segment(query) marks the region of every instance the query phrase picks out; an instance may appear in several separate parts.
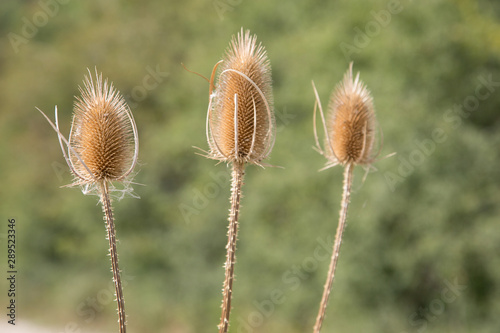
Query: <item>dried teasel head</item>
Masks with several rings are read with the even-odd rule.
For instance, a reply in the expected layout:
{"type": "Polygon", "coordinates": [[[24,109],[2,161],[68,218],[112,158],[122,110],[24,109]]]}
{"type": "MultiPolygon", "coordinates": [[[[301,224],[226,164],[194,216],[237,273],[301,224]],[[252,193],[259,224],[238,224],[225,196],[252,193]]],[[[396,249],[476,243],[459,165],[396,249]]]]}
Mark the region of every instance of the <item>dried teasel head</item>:
{"type": "Polygon", "coordinates": [[[76,176],[83,181],[109,181],[122,180],[131,173],[137,160],[138,144],[137,132],[134,120],[130,110],[124,99],[112,84],[108,85],[107,79],[103,83],[102,76],[96,73],[95,83],[90,75],[84,79],[84,86],[80,88],[81,97],[76,98],[73,118],[72,129],[69,140],[74,150],[79,156],[81,161],[70,150],[68,154],[76,176]]]}
{"type": "Polygon", "coordinates": [[[265,49],[261,44],[257,44],[256,35],[251,36],[249,31],[244,32],[242,28],[240,33],[233,38],[222,61],[215,65],[210,83],[210,100],[207,118],[207,138],[210,148],[208,157],[222,161],[230,162],[259,164],[262,160],[268,157],[274,144],[275,130],[271,82],[271,67],[265,49]],[[219,65],[217,85],[214,85],[214,76],[219,65]]]}
{"type": "MultiPolygon", "coordinates": [[[[352,69],[353,63],[351,62],[348,70],[344,76],[343,81],[337,85],[331,96],[327,111],[326,122],[322,109],[318,94],[313,84],[323,123],[326,137],[325,140],[325,148],[321,150],[315,126],[314,131],[318,150],[328,159],[326,168],[339,164],[344,165],[351,164],[355,165],[358,164],[367,166],[372,163],[377,154],[373,152],[373,148],[375,140],[376,124],[375,114],[372,97],[370,92],[359,78],[359,72],[354,79],[352,69]]],[[[316,105],[315,107],[314,118],[316,117],[316,105]]]]}
{"type": "Polygon", "coordinates": [[[85,77],[83,87],[79,88],[81,96],[76,98],[72,123],[69,138],[65,139],[59,129],[57,114],[57,106],[55,113],[56,119],[55,124],[40,110],[58,134],[60,145],[67,163],[75,177],[75,181],[72,185],[83,185],[84,193],[92,192],[95,185],[105,182],[119,181],[125,184],[125,190],[117,190],[112,186],[111,190],[121,191],[123,195],[132,191],[129,185],[131,181],[130,177],[137,162],[138,156],[138,138],[136,125],[130,109],[122,96],[106,79],[103,83],[102,75],[96,71],[95,82],[89,70],[89,75],[85,77]],[[63,141],[67,147],[67,153],[64,148],[63,141]]]}

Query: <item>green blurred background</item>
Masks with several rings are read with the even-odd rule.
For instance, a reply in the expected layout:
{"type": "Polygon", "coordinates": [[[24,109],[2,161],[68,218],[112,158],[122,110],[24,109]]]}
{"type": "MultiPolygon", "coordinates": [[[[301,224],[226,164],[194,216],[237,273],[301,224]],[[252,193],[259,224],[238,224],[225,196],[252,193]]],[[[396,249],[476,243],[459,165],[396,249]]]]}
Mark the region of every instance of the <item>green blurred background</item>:
{"type": "MultiPolygon", "coordinates": [[[[127,198],[114,202],[129,332],[214,332],[219,321],[229,194],[229,167],[196,155],[193,145],[206,150],[205,119],[208,102],[208,83],[183,69],[180,64],[208,76],[233,36],[243,27],[255,33],[266,48],[271,62],[278,133],[269,163],[285,169],[248,166],[243,195],[230,332],[311,332],[328,268],[328,255],[337,223],[342,187],[342,167],[318,172],[326,160],[313,150],[312,112],[315,100],[310,80],[314,80],[325,107],[331,91],[352,62],[373,94],[384,143],[380,157],[396,151],[398,155],[377,161],[363,184],[364,169],[356,168],[352,200],[335,283],[323,332],[498,332],[500,305],[500,188],[500,2],[492,0],[368,1],[250,1],[246,0],[126,1],[0,1],[0,191],[2,275],[7,270],[5,245],[8,217],[17,219],[18,320],[50,328],[55,332],[116,332],[116,306],[111,295],[111,273],[101,209],[95,196],[84,196],[78,188],[59,188],[72,182],[52,129],[34,107],[39,107],[52,116],[57,104],[63,132],[68,134],[74,98],[88,68],[101,70],[129,100],[140,134],[140,164],[134,192],[142,199],[127,198]]],[[[7,280],[0,278],[2,309],[6,304],[7,280]]]]}

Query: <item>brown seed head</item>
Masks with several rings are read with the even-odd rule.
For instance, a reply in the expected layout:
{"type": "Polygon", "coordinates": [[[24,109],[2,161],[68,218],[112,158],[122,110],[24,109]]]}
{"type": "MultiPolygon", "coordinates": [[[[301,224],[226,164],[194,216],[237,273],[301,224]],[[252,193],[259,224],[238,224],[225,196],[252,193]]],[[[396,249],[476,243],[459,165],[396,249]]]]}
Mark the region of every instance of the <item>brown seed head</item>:
{"type": "Polygon", "coordinates": [[[132,115],[124,99],[111,83],[109,87],[106,79],[103,84],[102,77],[96,72],[96,79],[95,84],[90,74],[84,78],[84,88],[80,87],[81,97],[77,97],[75,103],[72,127],[69,142],[74,151],[80,156],[79,160],[69,149],[70,161],[73,169],[81,183],[89,182],[121,180],[131,173],[137,158],[137,132],[132,115]]]}
{"type": "Polygon", "coordinates": [[[373,149],[376,123],[373,102],[370,92],[359,78],[359,72],[353,80],[352,63],[345,75],[343,80],[335,89],[331,96],[328,108],[326,123],[327,131],[327,138],[325,144],[325,155],[330,160],[335,160],[336,164],[370,164],[373,160],[373,149]]]}
{"type": "Polygon", "coordinates": [[[219,69],[218,84],[211,98],[207,123],[208,131],[208,142],[211,149],[209,157],[224,161],[258,163],[269,155],[274,143],[275,126],[272,100],[271,77],[271,67],[264,48],[260,43],[257,47],[255,35],[251,36],[248,30],[244,33],[243,28],[236,38],[234,36],[219,69]]]}

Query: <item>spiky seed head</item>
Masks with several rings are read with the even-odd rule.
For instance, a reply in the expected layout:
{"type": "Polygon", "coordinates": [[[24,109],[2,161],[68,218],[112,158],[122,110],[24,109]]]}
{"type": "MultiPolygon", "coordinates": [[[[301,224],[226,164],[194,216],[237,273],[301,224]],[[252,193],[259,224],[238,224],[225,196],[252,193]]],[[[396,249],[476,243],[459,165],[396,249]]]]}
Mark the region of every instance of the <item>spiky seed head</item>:
{"type": "Polygon", "coordinates": [[[209,157],[223,161],[256,163],[257,164],[269,155],[274,143],[275,127],[271,82],[271,67],[265,49],[259,42],[257,46],[257,37],[242,29],[239,34],[230,43],[218,72],[218,81],[210,102],[208,122],[209,128],[208,140],[211,151],[209,157]]]}
{"type": "Polygon", "coordinates": [[[70,160],[77,177],[82,182],[91,182],[120,180],[130,172],[131,167],[135,164],[137,155],[136,134],[135,124],[130,110],[124,99],[116,89],[106,79],[103,83],[102,75],[96,72],[96,78],[94,82],[90,73],[84,80],[84,86],[79,88],[82,97],[77,97],[75,102],[72,129],[70,136],[70,145],[78,155],[80,159],[70,152],[70,160]]]}
{"type": "Polygon", "coordinates": [[[328,134],[325,145],[325,154],[328,159],[340,164],[345,165],[351,163],[365,165],[370,164],[373,160],[373,149],[376,126],[375,114],[372,97],[370,92],[359,78],[359,73],[353,79],[352,62],[348,70],[344,76],[343,81],[337,85],[331,96],[328,108],[326,121],[328,134]]]}

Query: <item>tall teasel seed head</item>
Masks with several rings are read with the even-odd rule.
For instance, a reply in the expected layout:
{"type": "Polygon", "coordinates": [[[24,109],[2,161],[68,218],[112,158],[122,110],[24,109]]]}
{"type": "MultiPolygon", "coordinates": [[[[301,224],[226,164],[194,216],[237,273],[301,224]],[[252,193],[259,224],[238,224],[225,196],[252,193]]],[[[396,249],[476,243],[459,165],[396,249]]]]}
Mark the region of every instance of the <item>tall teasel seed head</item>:
{"type": "Polygon", "coordinates": [[[370,92],[359,78],[359,73],[353,79],[352,62],[351,62],[348,70],[345,74],[343,79],[336,87],[331,95],[327,111],[325,130],[326,134],[324,151],[320,150],[329,161],[327,167],[339,164],[344,165],[352,163],[355,164],[368,165],[372,163],[375,157],[373,151],[376,128],[376,122],[372,96],[370,92]]]}
{"type": "Polygon", "coordinates": [[[70,134],[68,140],[60,133],[58,122],[57,105],[55,109],[55,125],[44,112],[37,108],[47,120],[57,133],[62,152],[67,163],[76,179],[72,185],[83,185],[84,194],[93,193],[89,190],[98,190],[106,224],[115,290],[116,299],[118,304],[119,326],[119,332],[126,332],[126,319],[118,258],[116,248],[116,236],[110,196],[110,191],[117,191],[122,192],[121,199],[125,194],[133,192],[130,186],[132,176],[128,177],[132,172],[137,162],[138,152],[138,135],[136,125],[130,109],[121,95],[106,79],[103,84],[102,76],[96,71],[95,83],[89,69],[89,75],[84,78],[84,86],[79,88],[81,96],[76,98],[70,134]],[[113,180],[124,184],[124,190],[117,190],[113,185],[113,180]],[[67,148],[67,153],[64,148],[63,141],[67,148]]]}
{"type": "Polygon", "coordinates": [[[135,130],[132,115],[124,99],[114,87],[106,81],[102,82],[102,75],[96,74],[96,82],[94,83],[91,76],[85,77],[84,86],[80,88],[81,97],[76,98],[70,141],[83,163],[70,154],[76,173],[84,179],[94,181],[104,180],[109,181],[119,180],[126,176],[135,161],[135,143],[137,139],[134,134],[135,130]]]}
{"type": "MultiPolygon", "coordinates": [[[[258,164],[269,155],[274,144],[275,128],[271,82],[271,67],[265,49],[259,42],[257,46],[257,37],[250,35],[250,31],[244,32],[242,28],[240,33],[233,38],[222,61],[217,64],[214,69],[221,63],[218,73],[218,80],[213,92],[211,90],[207,122],[207,137],[210,148],[209,158],[230,162],[245,162],[258,164]]],[[[213,76],[212,74],[211,87],[213,84],[213,76]]]]}
{"type": "MultiPolygon", "coordinates": [[[[70,135],[67,141],[62,137],[59,131],[56,112],[56,130],[59,134],[60,143],[62,148],[61,139],[65,141],[68,147],[68,152],[63,151],[66,160],[76,179],[74,185],[91,185],[103,182],[122,181],[128,185],[131,180],[127,178],[132,172],[137,162],[138,152],[138,138],[136,125],[130,109],[121,95],[106,79],[103,83],[102,74],[98,74],[96,69],[95,83],[90,72],[85,78],[83,87],[79,88],[81,96],[76,98],[70,135]]],[[[123,192],[131,192],[131,188],[126,188],[123,192]]]]}

